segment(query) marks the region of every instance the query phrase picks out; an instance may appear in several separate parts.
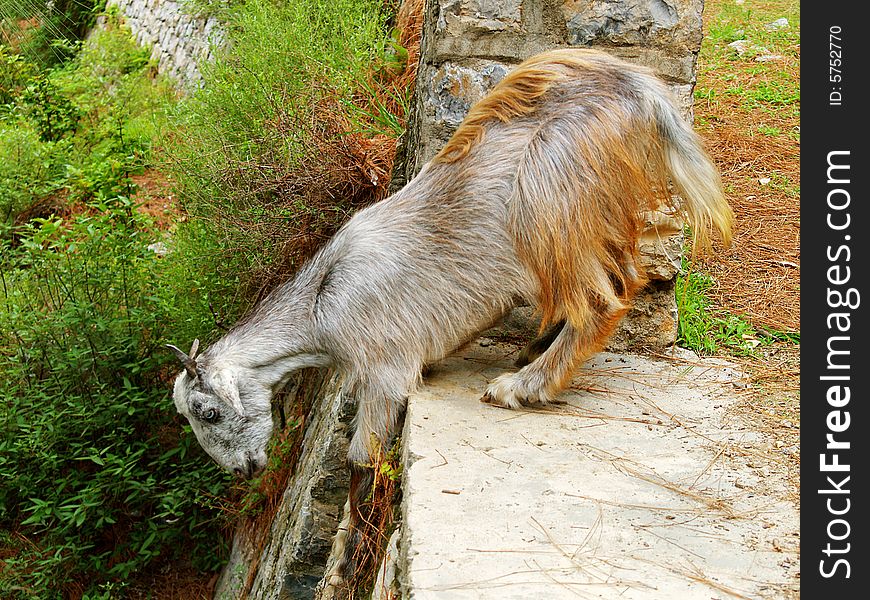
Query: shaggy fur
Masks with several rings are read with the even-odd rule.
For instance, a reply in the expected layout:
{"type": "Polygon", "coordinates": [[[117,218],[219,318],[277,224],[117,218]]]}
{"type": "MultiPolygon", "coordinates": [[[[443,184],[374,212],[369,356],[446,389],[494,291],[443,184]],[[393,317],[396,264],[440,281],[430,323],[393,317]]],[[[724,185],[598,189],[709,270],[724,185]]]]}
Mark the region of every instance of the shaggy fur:
{"type": "MultiPolygon", "coordinates": [[[[643,212],[672,203],[669,182],[683,199],[679,205],[699,245],[707,246],[711,229],[729,241],[733,214],[722,196],[718,174],[693,130],[680,118],[666,87],[646,70],[593,50],[558,50],[539,55],[520,65],[474,108],[446,147],[400,192],[356,214],[291,281],[277,288],[231,331],[193,360],[190,356],[175,385],[175,404],[191,421],[201,443],[221,465],[243,476],[253,476],[265,465],[265,445],[271,430],[270,399],[294,370],[308,366],[333,367],[343,379],[343,391],[359,403],[349,455],[356,485],[349,500],[348,557],[352,554],[360,500],[366,496],[364,469],[390,440],[407,398],[419,384],[421,370],[487,329],[519,302],[529,302],[539,309],[547,333],[530,347],[521,370],[500,376],[486,389],[483,400],[506,407],[552,402],[569,381],[576,366],[601,347],[645,280],[636,263],[643,212]]],[[[332,578],[339,580],[344,561],[332,578]]]]}

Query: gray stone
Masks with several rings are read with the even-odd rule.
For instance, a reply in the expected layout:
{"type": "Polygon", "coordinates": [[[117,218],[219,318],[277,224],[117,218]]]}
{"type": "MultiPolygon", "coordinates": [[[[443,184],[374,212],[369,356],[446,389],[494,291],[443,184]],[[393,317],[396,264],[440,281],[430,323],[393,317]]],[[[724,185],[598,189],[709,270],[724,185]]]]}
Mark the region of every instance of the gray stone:
{"type": "Polygon", "coordinates": [[[345,465],[348,445],[348,432],[355,408],[341,396],[340,382],[322,372],[309,371],[297,378],[285,400],[285,414],[293,414],[297,402],[311,402],[305,421],[305,431],[298,461],[265,539],[259,542],[251,540],[244,526],[235,534],[231,557],[216,587],[215,599],[235,599],[246,593],[248,598],[312,598],[316,584],[322,576],[349,487],[349,476],[345,465]],[[248,573],[254,564],[256,569],[252,576],[248,573]]]}
{"type": "Polygon", "coordinates": [[[677,306],[675,296],[675,280],[661,281],[653,280],[633,298],[631,307],[607,342],[606,349],[612,352],[655,350],[672,345],[677,340],[677,306]]]}
{"type": "Polygon", "coordinates": [[[462,121],[472,105],[481,98],[509,72],[509,66],[501,62],[485,60],[473,60],[460,63],[447,61],[435,68],[427,69],[418,75],[418,88],[414,104],[414,122],[400,146],[396,161],[391,189],[396,191],[418,172],[422,165],[433,157],[447,141],[462,121]],[[415,148],[413,154],[406,151],[411,147],[415,148]]]}
{"type": "Polygon", "coordinates": [[[701,3],[695,0],[566,0],[562,7],[568,33],[568,42],[573,45],[584,45],[603,44],[620,46],[631,45],[664,47],[670,50],[698,51],[701,39],[701,3]]]}
{"type": "Polygon", "coordinates": [[[451,36],[462,36],[470,34],[488,34],[510,30],[515,31],[521,29],[522,5],[522,0],[438,0],[439,13],[437,19],[436,31],[440,34],[451,36]]]}
{"type": "Polygon", "coordinates": [[[614,56],[651,68],[661,79],[674,84],[689,84],[694,86],[695,80],[695,74],[696,54],[690,53],[671,53],[665,49],[640,46],[620,46],[602,48],[614,56]]]}
{"type": "Polygon", "coordinates": [[[445,63],[432,73],[431,79],[425,87],[424,105],[428,114],[432,114],[433,124],[436,128],[442,128],[452,133],[461,123],[471,106],[481,98],[510,71],[503,63],[488,61],[472,67],[463,66],[452,63],[445,63]]]}
{"type": "Polygon", "coordinates": [[[754,58],[755,61],[763,63],[770,62],[775,62],[780,61],[785,59],[784,55],[774,54],[764,54],[754,58]]]}
{"type": "Polygon", "coordinates": [[[391,535],[388,541],[384,556],[378,569],[374,588],[372,592],[371,600],[397,600],[402,597],[399,588],[399,577],[398,566],[400,554],[398,546],[400,538],[401,529],[397,528],[391,535]]]}
{"type": "Polygon", "coordinates": [[[783,17],[765,25],[765,28],[769,30],[777,30],[786,28],[790,27],[787,18],[783,17]]]}
{"type": "Polygon", "coordinates": [[[682,248],[684,240],[681,221],[675,217],[670,209],[663,209],[647,215],[646,226],[639,239],[639,265],[650,280],[657,281],[668,281],[674,279],[680,270],[681,264],[682,248]]]}
{"type": "Polygon", "coordinates": [[[745,429],[733,412],[741,395],[729,384],[740,377],[738,366],[713,359],[702,359],[688,351],[668,352],[669,360],[603,353],[590,359],[561,398],[566,405],[510,412],[478,402],[488,381],[510,368],[516,349],[506,346],[470,347],[461,355],[442,361],[409,403],[403,436],[404,464],[399,568],[402,597],[417,600],[504,600],[596,598],[606,600],[745,598],[793,599],[800,582],[798,561],[783,561],[798,554],[799,508],[788,496],[788,474],[779,459],[762,451],[752,456],[767,469],[767,485],[761,485],[759,473],[737,460],[721,460],[723,451],[766,435],[750,423],[745,429]]]}
{"type": "Polygon", "coordinates": [[[432,42],[440,59],[459,61],[466,60],[470,57],[491,58],[495,57],[501,62],[512,64],[517,63],[533,55],[553,48],[554,42],[551,36],[532,33],[524,34],[504,33],[497,35],[476,35],[469,32],[464,35],[438,38],[432,42]]]}
{"type": "Polygon", "coordinates": [[[108,0],[108,6],[118,6],[139,45],[153,45],[151,57],[158,62],[158,70],[177,80],[182,89],[194,89],[203,83],[197,62],[208,58],[210,51],[199,51],[200,46],[208,47],[211,43],[219,45],[223,43],[224,37],[219,21],[212,17],[205,19],[184,12],[183,0],[108,0]]]}

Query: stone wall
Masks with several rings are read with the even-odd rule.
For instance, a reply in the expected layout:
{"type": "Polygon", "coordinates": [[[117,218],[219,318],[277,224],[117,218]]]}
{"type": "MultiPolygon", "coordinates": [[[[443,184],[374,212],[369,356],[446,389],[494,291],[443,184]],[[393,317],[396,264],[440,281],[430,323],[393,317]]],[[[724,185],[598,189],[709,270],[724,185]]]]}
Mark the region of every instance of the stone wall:
{"type": "MultiPolygon", "coordinates": [[[[416,174],[425,162],[433,157],[460,124],[470,107],[509,72],[512,66],[537,53],[557,47],[595,47],[651,68],[669,84],[687,120],[691,120],[696,57],[700,48],[702,0],[426,0],[422,49],[412,116],[404,147],[411,148],[399,166],[393,186],[399,186],[416,174]]],[[[665,346],[674,342],[676,334],[675,278],[680,265],[681,227],[665,214],[650,215],[649,224],[641,244],[641,254],[651,280],[648,288],[638,296],[631,311],[611,340],[608,348],[615,351],[665,346]]],[[[531,332],[537,328],[529,319],[530,311],[520,309],[511,322],[531,332]]]]}
{"type": "Polygon", "coordinates": [[[187,13],[184,3],[173,0],[108,0],[108,6],[116,6],[124,17],[138,43],[152,48],[151,56],[158,64],[159,71],[175,79],[182,88],[191,89],[201,84],[201,77],[198,66],[202,60],[211,60],[212,48],[222,45],[224,37],[219,22],[212,17],[197,17],[187,13]]]}
{"type": "Polygon", "coordinates": [[[329,373],[321,370],[306,370],[294,377],[278,401],[285,415],[301,415],[304,429],[298,456],[293,466],[293,474],[282,495],[277,509],[269,527],[262,531],[241,525],[235,533],[230,557],[216,585],[214,600],[268,599],[293,600],[313,597],[315,587],[322,577],[347,497],[349,485],[349,473],[346,466],[350,427],[356,406],[342,396],[340,383],[329,373]]]}

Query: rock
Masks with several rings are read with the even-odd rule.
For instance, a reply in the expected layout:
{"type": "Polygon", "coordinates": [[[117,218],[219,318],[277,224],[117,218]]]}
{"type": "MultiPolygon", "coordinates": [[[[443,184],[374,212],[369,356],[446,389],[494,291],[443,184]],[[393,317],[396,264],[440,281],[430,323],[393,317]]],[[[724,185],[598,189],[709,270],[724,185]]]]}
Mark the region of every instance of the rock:
{"type": "Polygon", "coordinates": [[[397,168],[404,170],[406,174],[401,183],[413,176],[425,162],[431,159],[446,142],[461,123],[471,106],[497,84],[510,70],[509,66],[500,62],[488,60],[477,60],[464,63],[445,61],[436,68],[425,69],[418,79],[421,83],[418,88],[418,130],[409,133],[417,138],[416,151],[407,156],[405,165],[399,164],[397,168]]]}
{"type": "Polygon", "coordinates": [[[755,57],[754,61],[763,63],[770,62],[774,62],[782,60],[785,58],[783,55],[775,54],[765,54],[755,57]]]}
{"type": "Polygon", "coordinates": [[[442,64],[432,75],[426,87],[427,95],[424,99],[424,105],[433,118],[435,126],[448,130],[450,134],[458,127],[473,104],[481,98],[510,71],[504,64],[488,61],[472,66],[464,66],[449,62],[442,64]]]}
{"type": "Polygon", "coordinates": [[[125,21],[139,44],[153,44],[151,57],[158,62],[158,70],[175,79],[183,89],[193,89],[201,85],[202,79],[197,61],[207,58],[210,43],[221,45],[224,39],[220,23],[213,17],[206,18],[196,17],[183,11],[182,0],[109,0],[108,5],[117,7],[126,18],[125,21]]]}
{"type": "Polygon", "coordinates": [[[777,30],[787,28],[790,26],[787,18],[783,17],[765,25],[765,29],[773,31],[773,30],[777,30]]]}
{"type": "Polygon", "coordinates": [[[638,351],[642,350],[659,349],[669,346],[675,342],[677,335],[677,308],[675,296],[675,280],[668,281],[653,281],[635,296],[630,309],[606,344],[606,350],[612,352],[638,351]]]}
{"type": "Polygon", "coordinates": [[[439,8],[436,30],[441,34],[452,36],[461,36],[483,34],[488,34],[510,30],[519,30],[521,26],[521,10],[522,0],[439,0],[438,4],[439,8]]]}
{"type": "Polygon", "coordinates": [[[159,257],[163,257],[169,254],[170,251],[167,245],[163,242],[155,242],[147,246],[147,249],[155,253],[159,257]]]}
{"type": "Polygon", "coordinates": [[[682,247],[684,240],[681,221],[668,211],[657,211],[648,215],[646,221],[646,226],[639,241],[640,251],[639,264],[649,279],[659,281],[668,281],[674,279],[680,270],[681,265],[682,247]]]}
{"type": "Polygon", "coordinates": [[[291,392],[286,395],[284,414],[294,414],[296,403],[310,402],[301,451],[294,472],[284,492],[270,528],[261,542],[250,539],[250,533],[242,526],[234,537],[231,556],[219,579],[214,596],[216,600],[240,598],[311,598],[323,571],[347,495],[349,476],[345,465],[348,442],[348,433],[355,407],[342,396],[339,381],[322,372],[306,370],[291,383],[291,392]],[[252,565],[256,565],[254,575],[248,576],[252,565]]]}
{"type": "Polygon", "coordinates": [[[401,529],[397,528],[392,534],[389,539],[384,557],[378,570],[374,589],[372,592],[371,600],[397,600],[402,597],[399,589],[398,566],[400,554],[398,544],[400,539],[401,529]]]}
{"type": "Polygon", "coordinates": [[[748,41],[744,39],[740,39],[727,44],[727,47],[735,51],[738,55],[742,55],[751,45],[748,41]]]}
{"type": "Polygon", "coordinates": [[[615,0],[595,2],[584,0],[566,0],[561,6],[568,34],[568,42],[572,45],[588,45],[596,43],[620,46],[630,45],[666,47],[670,49],[690,50],[700,45],[700,34],[701,4],[693,0],[615,0]]]}
{"type": "Polygon", "coordinates": [[[727,47],[735,51],[739,56],[743,56],[746,52],[750,52],[758,54],[769,54],[769,50],[765,47],[753,44],[742,38],[741,40],[737,40],[728,44],[727,47]]]}

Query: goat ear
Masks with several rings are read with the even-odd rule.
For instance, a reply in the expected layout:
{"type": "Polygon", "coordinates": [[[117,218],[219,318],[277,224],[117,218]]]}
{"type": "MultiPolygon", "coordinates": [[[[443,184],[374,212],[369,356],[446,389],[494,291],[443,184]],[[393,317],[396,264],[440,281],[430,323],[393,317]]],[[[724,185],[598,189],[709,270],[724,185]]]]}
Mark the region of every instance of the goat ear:
{"type": "Polygon", "coordinates": [[[238,383],[239,377],[239,372],[232,369],[225,369],[213,374],[211,383],[214,391],[218,398],[230,406],[241,416],[245,417],[245,410],[240,398],[238,383]]]}

